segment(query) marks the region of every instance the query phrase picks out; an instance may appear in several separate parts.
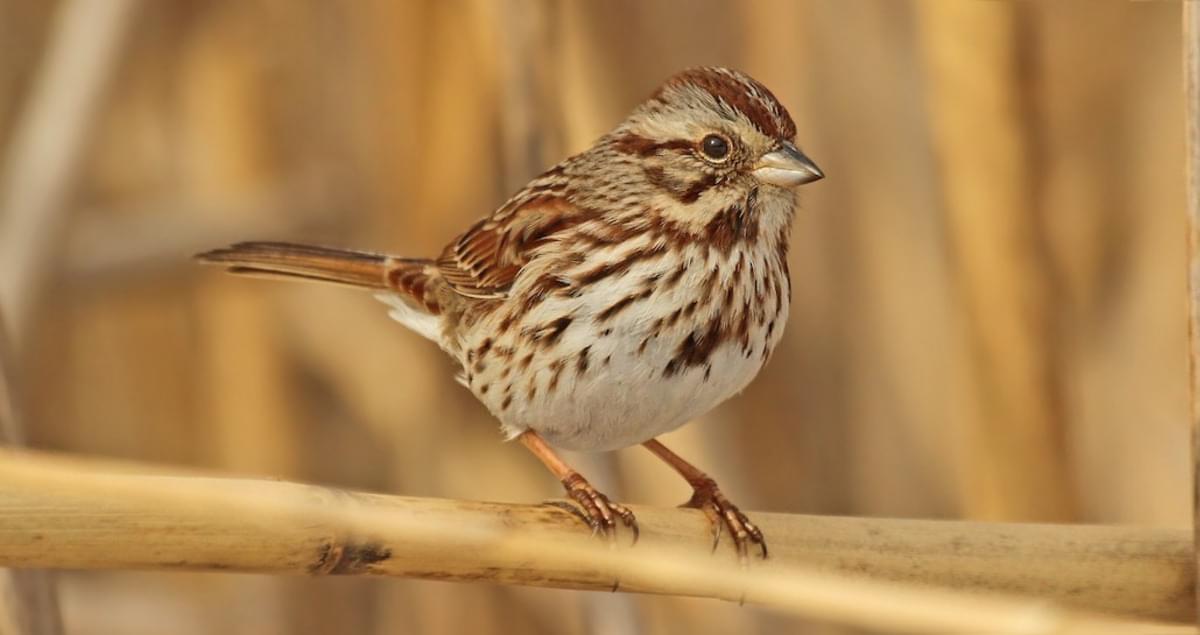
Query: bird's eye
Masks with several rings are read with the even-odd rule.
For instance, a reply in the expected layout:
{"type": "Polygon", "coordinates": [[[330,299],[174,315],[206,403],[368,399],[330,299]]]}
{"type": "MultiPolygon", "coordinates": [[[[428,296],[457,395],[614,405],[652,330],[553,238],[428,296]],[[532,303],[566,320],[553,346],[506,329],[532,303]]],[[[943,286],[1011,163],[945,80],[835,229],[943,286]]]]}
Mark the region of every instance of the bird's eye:
{"type": "Polygon", "coordinates": [[[709,159],[715,161],[722,161],[728,156],[730,149],[730,145],[727,139],[717,134],[710,134],[703,138],[701,145],[701,152],[709,159]]]}

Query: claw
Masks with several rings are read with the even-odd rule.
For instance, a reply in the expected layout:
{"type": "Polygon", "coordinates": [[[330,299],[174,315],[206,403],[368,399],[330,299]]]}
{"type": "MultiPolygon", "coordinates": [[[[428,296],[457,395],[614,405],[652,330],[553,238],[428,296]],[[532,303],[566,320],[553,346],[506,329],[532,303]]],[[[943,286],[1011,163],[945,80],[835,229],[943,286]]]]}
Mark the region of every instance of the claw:
{"type": "Polygon", "coordinates": [[[575,472],[562,481],[567,495],[578,504],[577,508],[564,503],[558,506],[571,507],[574,513],[584,521],[592,530],[593,537],[602,533],[615,547],[618,518],[622,524],[633,532],[633,540],[631,544],[636,544],[641,533],[634,514],[624,505],[610,501],[607,496],[597,490],[581,476],[575,472]]]}
{"type": "Polygon", "coordinates": [[[715,552],[723,528],[728,528],[737,552],[739,563],[742,567],[748,566],[750,542],[758,545],[763,560],[768,559],[768,550],[762,531],[749,520],[747,516],[723,495],[714,481],[709,479],[693,483],[694,493],[692,497],[684,506],[703,510],[714,529],[713,551],[715,552]]]}

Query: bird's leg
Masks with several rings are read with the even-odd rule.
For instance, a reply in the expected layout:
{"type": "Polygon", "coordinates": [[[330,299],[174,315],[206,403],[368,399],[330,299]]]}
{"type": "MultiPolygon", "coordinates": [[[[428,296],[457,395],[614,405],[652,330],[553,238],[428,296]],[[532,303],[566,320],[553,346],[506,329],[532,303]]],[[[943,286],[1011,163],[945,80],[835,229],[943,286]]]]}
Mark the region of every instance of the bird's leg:
{"type": "Polygon", "coordinates": [[[654,438],[642,444],[648,449],[678,472],[694,489],[693,497],[682,506],[700,509],[708,516],[713,526],[714,535],[713,550],[717,546],[723,526],[728,528],[737,549],[739,560],[744,563],[747,561],[750,542],[759,546],[763,559],[767,558],[768,550],[761,530],[755,525],[732,503],[722,493],[714,480],[701,470],[686,461],[654,438]]]}
{"type": "Polygon", "coordinates": [[[531,430],[527,430],[517,437],[524,446],[540,460],[561,482],[568,496],[579,504],[580,510],[571,509],[588,524],[594,533],[602,533],[610,539],[615,539],[617,519],[634,532],[633,542],[637,541],[639,531],[635,516],[627,507],[609,500],[607,496],[597,490],[581,475],[562,460],[538,434],[531,430]]]}

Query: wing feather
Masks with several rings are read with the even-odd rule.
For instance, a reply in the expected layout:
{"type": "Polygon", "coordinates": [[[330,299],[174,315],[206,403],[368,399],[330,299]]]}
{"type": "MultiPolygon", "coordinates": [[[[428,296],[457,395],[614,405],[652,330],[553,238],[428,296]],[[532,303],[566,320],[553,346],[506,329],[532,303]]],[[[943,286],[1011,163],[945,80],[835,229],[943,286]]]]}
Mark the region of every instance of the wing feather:
{"type": "Polygon", "coordinates": [[[585,220],[589,216],[557,193],[530,194],[518,197],[489,217],[482,219],[446,247],[437,261],[437,265],[444,279],[455,292],[467,297],[488,299],[505,297],[522,268],[532,259],[537,248],[553,240],[564,231],[585,220]]]}

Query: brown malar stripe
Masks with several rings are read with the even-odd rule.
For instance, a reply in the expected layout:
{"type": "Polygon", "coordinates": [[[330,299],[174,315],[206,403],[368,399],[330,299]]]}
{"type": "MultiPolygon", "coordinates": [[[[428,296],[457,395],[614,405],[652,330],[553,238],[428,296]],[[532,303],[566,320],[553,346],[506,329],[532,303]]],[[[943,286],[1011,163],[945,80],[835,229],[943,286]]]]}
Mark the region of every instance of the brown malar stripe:
{"type": "Polygon", "coordinates": [[[717,178],[716,174],[707,174],[699,180],[691,184],[685,191],[678,195],[678,200],[683,203],[689,205],[697,201],[701,195],[716,184],[717,178]]]}
{"type": "Polygon", "coordinates": [[[696,202],[701,195],[716,184],[718,177],[713,174],[708,174],[693,182],[689,182],[671,177],[659,166],[651,166],[644,168],[643,172],[647,180],[654,186],[664,191],[677,201],[686,205],[690,205],[696,202]]]}
{"type": "Polygon", "coordinates": [[[705,227],[705,238],[710,245],[722,253],[728,253],[736,243],[754,240],[759,232],[757,213],[753,208],[738,204],[726,208],[712,217],[705,227]]]}

